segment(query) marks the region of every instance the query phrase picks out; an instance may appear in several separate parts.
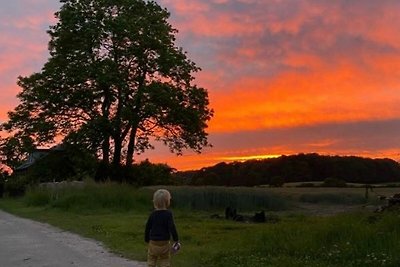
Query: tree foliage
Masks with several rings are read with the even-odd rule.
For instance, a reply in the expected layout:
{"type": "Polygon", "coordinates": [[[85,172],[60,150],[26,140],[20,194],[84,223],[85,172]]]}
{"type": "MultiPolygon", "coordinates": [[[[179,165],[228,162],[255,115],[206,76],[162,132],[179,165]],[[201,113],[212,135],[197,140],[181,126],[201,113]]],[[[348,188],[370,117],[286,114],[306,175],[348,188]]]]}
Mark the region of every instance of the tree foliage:
{"type": "Polygon", "coordinates": [[[335,156],[324,156],[316,154],[299,154],[290,156],[283,156],[274,159],[258,160],[253,160],[244,162],[222,163],[196,171],[177,173],[182,180],[197,185],[247,186],[264,185],[281,186],[283,182],[300,182],[325,181],[324,186],[345,186],[346,182],[359,183],[373,183],[400,182],[400,164],[394,160],[388,159],[374,159],[351,156],[347,157],[335,156]]]}
{"type": "Polygon", "coordinates": [[[173,173],[174,169],[169,166],[165,164],[156,164],[152,163],[147,160],[141,162],[130,166],[119,166],[109,165],[101,162],[94,177],[96,182],[116,181],[115,182],[131,184],[137,186],[162,185],[168,185],[178,183],[174,179],[173,173]]]}
{"type": "Polygon", "coordinates": [[[56,137],[63,136],[65,142],[81,145],[94,153],[98,153],[107,165],[110,159],[118,165],[126,159],[126,164],[131,166],[135,152],[139,153],[152,147],[152,141],[157,140],[164,142],[174,152],[179,154],[187,148],[200,152],[203,147],[209,145],[206,132],[207,122],[211,119],[213,112],[209,107],[207,90],[194,84],[194,73],[200,70],[187,56],[183,49],[175,45],[175,36],[177,32],[168,22],[169,12],[153,1],[135,0],[62,0],[62,8],[55,14],[59,22],[48,30],[50,38],[49,47],[50,57],[40,72],[24,77],[20,77],[18,83],[23,90],[17,95],[21,102],[9,115],[9,120],[3,127],[19,137],[30,138],[35,146],[42,146],[53,142],[56,137]]]}
{"type": "Polygon", "coordinates": [[[11,136],[3,138],[0,137],[0,163],[7,166],[12,169],[19,166],[27,157],[29,153],[33,151],[35,147],[33,141],[29,136],[23,135],[14,135],[16,136],[11,136]]]}

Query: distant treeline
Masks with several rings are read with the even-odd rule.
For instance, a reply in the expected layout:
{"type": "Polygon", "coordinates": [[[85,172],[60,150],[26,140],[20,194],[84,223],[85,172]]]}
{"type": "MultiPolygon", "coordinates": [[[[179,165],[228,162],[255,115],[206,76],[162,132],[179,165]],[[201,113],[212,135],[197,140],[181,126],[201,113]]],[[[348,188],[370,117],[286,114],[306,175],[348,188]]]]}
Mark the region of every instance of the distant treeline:
{"type": "Polygon", "coordinates": [[[345,182],[358,183],[375,183],[400,182],[400,164],[392,159],[375,159],[352,156],[324,156],[313,153],[314,154],[302,154],[287,156],[282,156],[278,158],[240,162],[227,163],[223,162],[211,167],[202,168],[202,170],[182,172],[178,173],[181,179],[185,180],[187,184],[198,185],[248,186],[263,185],[279,185],[290,182],[303,182],[332,180],[340,180],[345,182]]]}

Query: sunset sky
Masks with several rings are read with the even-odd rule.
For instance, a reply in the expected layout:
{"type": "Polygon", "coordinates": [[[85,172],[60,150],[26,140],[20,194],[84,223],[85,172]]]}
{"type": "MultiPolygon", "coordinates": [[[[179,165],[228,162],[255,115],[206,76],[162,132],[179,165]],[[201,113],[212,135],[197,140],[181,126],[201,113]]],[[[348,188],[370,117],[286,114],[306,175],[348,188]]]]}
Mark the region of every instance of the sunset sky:
{"type": "MultiPolygon", "coordinates": [[[[203,70],[195,76],[197,85],[208,88],[211,104],[216,114],[209,124],[210,142],[214,145],[199,155],[190,151],[179,157],[169,153],[161,144],[156,144],[156,149],[139,156],[155,162],[164,162],[178,169],[191,169],[214,164],[219,162],[289,154],[317,152],[323,154],[354,155],[400,159],[400,1],[396,0],[228,0],[157,0],[171,12],[170,23],[179,30],[177,44],[186,50],[189,56],[203,70]]],[[[16,95],[19,91],[16,81],[19,75],[27,75],[39,71],[48,58],[47,45],[49,38],[45,31],[55,22],[53,14],[61,5],[55,0],[0,0],[0,121],[7,120],[7,112],[13,109],[18,103],[16,95]]]]}

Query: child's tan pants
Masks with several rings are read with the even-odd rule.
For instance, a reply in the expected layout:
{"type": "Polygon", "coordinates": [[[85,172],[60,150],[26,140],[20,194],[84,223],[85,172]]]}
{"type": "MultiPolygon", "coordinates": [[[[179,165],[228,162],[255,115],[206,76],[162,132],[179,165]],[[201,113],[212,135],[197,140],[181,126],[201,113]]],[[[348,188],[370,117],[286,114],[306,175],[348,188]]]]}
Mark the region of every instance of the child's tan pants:
{"type": "Polygon", "coordinates": [[[147,259],[148,267],[170,267],[170,245],[169,241],[150,241],[148,247],[148,255],[147,259]]]}

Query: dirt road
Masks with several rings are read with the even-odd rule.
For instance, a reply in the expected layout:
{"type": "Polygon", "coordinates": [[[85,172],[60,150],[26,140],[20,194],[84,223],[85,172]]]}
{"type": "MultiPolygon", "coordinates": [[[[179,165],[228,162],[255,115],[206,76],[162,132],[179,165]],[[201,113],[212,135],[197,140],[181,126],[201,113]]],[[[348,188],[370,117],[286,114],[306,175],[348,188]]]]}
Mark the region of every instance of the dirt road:
{"type": "Polygon", "coordinates": [[[70,233],[45,224],[17,217],[4,212],[0,210],[0,266],[5,267],[26,267],[30,266],[35,267],[62,267],[66,266],[99,267],[142,267],[146,266],[145,264],[124,259],[108,252],[99,242],[70,233]]]}

